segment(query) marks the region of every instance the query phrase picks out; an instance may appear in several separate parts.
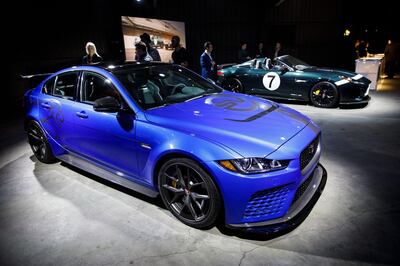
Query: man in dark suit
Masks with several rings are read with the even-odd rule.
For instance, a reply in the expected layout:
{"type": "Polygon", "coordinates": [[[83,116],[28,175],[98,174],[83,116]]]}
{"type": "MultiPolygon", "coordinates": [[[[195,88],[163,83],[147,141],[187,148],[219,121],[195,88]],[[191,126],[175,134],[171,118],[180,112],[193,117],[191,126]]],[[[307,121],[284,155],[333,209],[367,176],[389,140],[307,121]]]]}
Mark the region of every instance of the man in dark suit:
{"type": "Polygon", "coordinates": [[[247,50],[247,43],[243,43],[241,46],[241,48],[238,53],[238,59],[239,63],[242,63],[247,61],[251,59],[251,58],[248,53],[247,50]]]}
{"type": "Polygon", "coordinates": [[[186,67],[188,67],[188,61],[189,56],[186,49],[180,45],[180,37],[178,36],[173,36],[171,39],[171,45],[174,49],[171,56],[172,60],[172,63],[186,67]]]}
{"type": "Polygon", "coordinates": [[[201,73],[202,77],[206,78],[213,78],[213,73],[215,65],[215,61],[212,58],[211,53],[213,49],[213,47],[212,43],[208,41],[204,45],[205,50],[201,56],[200,55],[200,59],[201,73]]]}
{"type": "Polygon", "coordinates": [[[286,54],[286,53],[282,48],[282,46],[280,42],[277,42],[275,48],[275,50],[273,56],[274,60],[277,57],[281,56],[286,54]]]}

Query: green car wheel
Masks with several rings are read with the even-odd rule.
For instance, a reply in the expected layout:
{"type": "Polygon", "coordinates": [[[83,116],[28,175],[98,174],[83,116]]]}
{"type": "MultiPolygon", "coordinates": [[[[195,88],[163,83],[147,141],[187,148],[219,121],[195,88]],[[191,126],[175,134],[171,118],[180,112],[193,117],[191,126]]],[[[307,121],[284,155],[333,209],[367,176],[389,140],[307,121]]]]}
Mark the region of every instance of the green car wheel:
{"type": "Polygon", "coordinates": [[[234,78],[226,80],[223,84],[223,88],[226,90],[238,93],[242,93],[243,92],[243,88],[242,83],[237,79],[234,78]]]}
{"type": "Polygon", "coordinates": [[[338,102],[339,98],[339,94],[337,89],[335,85],[329,82],[324,81],[318,83],[311,88],[310,93],[310,100],[313,105],[317,107],[327,108],[331,108],[336,106],[338,102]]]}

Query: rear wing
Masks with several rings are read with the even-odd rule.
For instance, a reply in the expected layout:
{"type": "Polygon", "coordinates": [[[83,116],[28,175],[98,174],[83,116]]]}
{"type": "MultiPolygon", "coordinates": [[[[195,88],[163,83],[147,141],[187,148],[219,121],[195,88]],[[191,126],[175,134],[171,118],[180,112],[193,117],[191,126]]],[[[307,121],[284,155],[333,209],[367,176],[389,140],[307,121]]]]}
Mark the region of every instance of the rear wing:
{"type": "Polygon", "coordinates": [[[26,79],[30,80],[28,79],[43,77],[43,79],[53,74],[54,73],[41,73],[43,74],[38,74],[24,75],[20,75],[20,78],[26,80],[26,79]]]}
{"type": "Polygon", "coordinates": [[[43,80],[52,75],[54,73],[43,73],[39,74],[19,75],[23,82],[25,91],[35,87],[40,84],[43,80]]]}
{"type": "Polygon", "coordinates": [[[225,63],[227,64],[223,64],[217,65],[217,70],[218,70],[230,67],[238,64],[236,63],[225,63]]]}

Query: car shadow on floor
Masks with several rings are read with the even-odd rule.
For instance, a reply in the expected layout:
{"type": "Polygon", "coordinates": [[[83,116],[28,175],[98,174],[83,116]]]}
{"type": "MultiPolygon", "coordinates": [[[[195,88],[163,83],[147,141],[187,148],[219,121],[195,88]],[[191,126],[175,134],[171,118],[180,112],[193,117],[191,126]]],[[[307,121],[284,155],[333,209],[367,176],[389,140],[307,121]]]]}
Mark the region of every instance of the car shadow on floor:
{"type": "MultiPolygon", "coordinates": [[[[166,209],[160,197],[153,198],[120,185],[107,180],[76,167],[65,162],[57,162],[53,164],[58,164],[87,178],[88,178],[105,186],[110,187],[118,191],[123,193],[154,205],[158,207],[166,210],[166,209]]],[[[43,164],[38,161],[33,154],[30,158],[35,164],[35,172],[37,168],[37,164],[43,164]]]]}
{"type": "MultiPolygon", "coordinates": [[[[163,210],[167,211],[167,209],[164,205],[160,197],[152,198],[140,193],[107,180],[76,167],[65,162],[56,162],[55,165],[59,165],[64,167],[74,172],[92,180],[99,183],[103,185],[114,189],[125,194],[145,202],[156,206],[163,210]]],[[[242,239],[251,240],[265,241],[273,239],[279,237],[288,233],[295,229],[298,225],[282,230],[278,232],[250,232],[243,230],[235,229],[226,227],[224,220],[224,216],[222,213],[213,227],[204,229],[205,232],[215,226],[218,231],[223,235],[228,236],[234,236],[242,239]]],[[[30,156],[30,160],[35,163],[35,173],[41,167],[45,165],[38,161],[34,155],[30,156]]],[[[46,187],[43,183],[45,181],[38,181],[46,187]]],[[[308,216],[309,212],[305,214],[308,216]]]]}
{"type": "Polygon", "coordinates": [[[102,178],[98,176],[92,174],[74,166],[64,162],[59,163],[65,167],[90,179],[108,187],[110,187],[118,191],[141,200],[157,206],[166,210],[166,209],[160,197],[158,196],[155,198],[150,197],[130,189],[102,178]]]}

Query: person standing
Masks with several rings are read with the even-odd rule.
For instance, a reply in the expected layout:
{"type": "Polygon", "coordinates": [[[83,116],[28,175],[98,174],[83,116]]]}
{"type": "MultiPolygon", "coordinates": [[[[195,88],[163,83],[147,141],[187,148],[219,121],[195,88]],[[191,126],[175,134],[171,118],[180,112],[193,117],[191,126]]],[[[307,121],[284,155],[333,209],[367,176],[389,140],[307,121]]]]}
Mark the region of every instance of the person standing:
{"type": "Polygon", "coordinates": [[[241,48],[238,53],[238,59],[239,63],[242,63],[247,61],[251,59],[251,58],[248,53],[247,50],[247,43],[243,43],[241,46],[241,48]]]}
{"type": "Polygon", "coordinates": [[[275,59],[275,58],[280,56],[283,55],[284,55],[281,43],[279,42],[277,42],[275,46],[275,50],[273,56],[274,54],[273,58],[275,59]]]}
{"type": "Polygon", "coordinates": [[[146,33],[143,33],[140,37],[141,41],[145,44],[147,48],[147,52],[153,59],[153,61],[161,61],[161,59],[158,50],[151,45],[151,42],[150,35],[146,33]]]}
{"type": "Polygon", "coordinates": [[[211,42],[207,41],[204,45],[205,52],[204,50],[203,54],[200,57],[201,74],[203,78],[213,78],[213,73],[215,66],[216,63],[215,62],[213,59],[211,54],[213,50],[213,46],[211,42]]]}
{"type": "Polygon", "coordinates": [[[366,41],[362,40],[361,39],[359,46],[359,57],[362,58],[367,56],[367,45],[366,41]]]}
{"type": "Polygon", "coordinates": [[[153,61],[153,58],[148,54],[147,50],[147,46],[143,42],[139,42],[135,44],[135,57],[136,61],[142,62],[146,62],[153,61]]]}
{"type": "Polygon", "coordinates": [[[103,59],[97,52],[97,50],[95,44],[92,42],[87,42],[86,47],[85,45],[86,54],[83,58],[82,60],[82,64],[85,65],[90,64],[94,64],[102,61],[103,59]]]}
{"type": "Polygon", "coordinates": [[[355,59],[359,59],[360,57],[360,50],[359,52],[360,41],[358,38],[355,42],[354,47],[354,57],[355,59]]]}
{"type": "Polygon", "coordinates": [[[184,66],[184,67],[188,67],[188,56],[187,52],[185,48],[181,46],[179,36],[173,36],[171,40],[171,45],[174,49],[171,56],[172,58],[172,63],[184,66]]]}
{"type": "Polygon", "coordinates": [[[384,68],[386,75],[387,73],[387,78],[393,79],[395,72],[395,63],[396,59],[395,56],[394,45],[391,40],[388,40],[387,44],[384,51],[385,60],[385,64],[384,68]]]}
{"type": "Polygon", "coordinates": [[[264,47],[262,42],[260,42],[257,47],[257,49],[255,55],[256,58],[261,58],[266,57],[265,50],[264,52],[264,47]]]}

